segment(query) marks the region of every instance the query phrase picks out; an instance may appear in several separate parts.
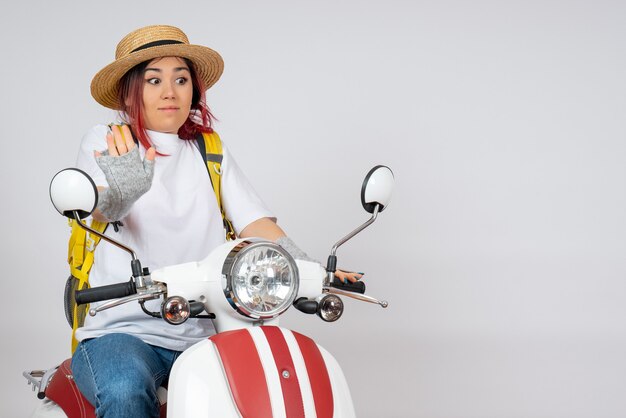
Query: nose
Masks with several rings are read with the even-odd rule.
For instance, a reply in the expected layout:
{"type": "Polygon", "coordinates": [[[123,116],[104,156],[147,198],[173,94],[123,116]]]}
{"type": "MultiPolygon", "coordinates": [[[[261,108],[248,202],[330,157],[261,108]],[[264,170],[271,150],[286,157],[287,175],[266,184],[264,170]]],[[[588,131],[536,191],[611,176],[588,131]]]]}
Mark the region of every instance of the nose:
{"type": "Polygon", "coordinates": [[[161,85],[162,86],[161,97],[164,99],[173,99],[175,98],[174,89],[174,83],[172,82],[162,82],[161,85]]]}

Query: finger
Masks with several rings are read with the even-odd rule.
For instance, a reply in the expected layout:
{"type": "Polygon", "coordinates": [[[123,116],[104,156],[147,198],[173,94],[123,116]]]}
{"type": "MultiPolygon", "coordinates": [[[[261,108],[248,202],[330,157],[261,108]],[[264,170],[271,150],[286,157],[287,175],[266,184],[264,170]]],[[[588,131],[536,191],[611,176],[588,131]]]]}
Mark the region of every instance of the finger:
{"type": "Polygon", "coordinates": [[[336,277],[343,283],[345,283],[347,279],[348,281],[349,279],[348,274],[340,270],[337,270],[335,273],[335,277],[336,277]]]}
{"type": "Polygon", "coordinates": [[[101,152],[97,151],[94,151],[94,157],[99,158],[97,157],[101,157],[102,153],[101,155],[101,152]]]}
{"type": "Polygon", "coordinates": [[[354,283],[358,281],[354,274],[346,274],[345,278],[352,283],[354,283]]]}
{"type": "Polygon", "coordinates": [[[114,137],[112,132],[109,132],[106,137],[108,150],[109,151],[109,155],[114,156],[119,156],[119,154],[116,147],[114,137]]]}
{"type": "Polygon", "coordinates": [[[357,282],[363,275],[363,273],[350,272],[346,272],[341,270],[337,270],[335,274],[341,281],[345,283],[345,279],[353,283],[357,282]]]}
{"type": "Polygon", "coordinates": [[[345,283],[345,279],[346,273],[340,270],[336,270],[335,273],[335,277],[339,279],[342,283],[345,283]]]}
{"type": "Polygon", "coordinates": [[[115,147],[116,147],[119,155],[122,155],[127,153],[128,151],[120,126],[114,124],[111,128],[113,135],[115,143],[115,147]]]}
{"type": "Polygon", "coordinates": [[[149,161],[154,161],[156,154],[156,150],[152,147],[151,147],[146,151],[145,155],[145,159],[149,161]]]}
{"type": "Polygon", "coordinates": [[[127,150],[127,151],[131,151],[135,146],[135,144],[129,125],[122,125],[121,132],[122,132],[125,143],[127,150]]]}

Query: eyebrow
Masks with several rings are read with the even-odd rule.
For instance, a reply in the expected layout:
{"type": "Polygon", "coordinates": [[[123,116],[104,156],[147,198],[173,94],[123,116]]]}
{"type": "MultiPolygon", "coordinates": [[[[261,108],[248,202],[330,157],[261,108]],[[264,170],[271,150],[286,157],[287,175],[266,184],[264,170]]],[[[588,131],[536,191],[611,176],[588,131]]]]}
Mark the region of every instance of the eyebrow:
{"type": "MultiPolygon", "coordinates": [[[[161,73],[162,71],[161,69],[157,68],[149,68],[151,67],[144,69],[144,73],[149,71],[153,71],[161,73]]],[[[187,70],[186,71],[190,72],[189,68],[187,67],[178,67],[174,68],[175,73],[176,72],[183,71],[187,70]]]]}

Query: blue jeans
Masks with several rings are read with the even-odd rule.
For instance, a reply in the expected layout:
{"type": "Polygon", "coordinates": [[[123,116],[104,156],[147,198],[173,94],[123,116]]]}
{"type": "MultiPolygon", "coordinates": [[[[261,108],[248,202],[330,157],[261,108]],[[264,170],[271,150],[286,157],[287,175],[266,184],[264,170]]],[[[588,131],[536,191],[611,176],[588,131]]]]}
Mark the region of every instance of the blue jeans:
{"type": "Polygon", "coordinates": [[[131,335],[117,333],[82,341],[78,346],[72,358],[72,370],[76,384],[81,392],[95,408],[96,416],[101,418],[112,417],[120,418],[127,417],[159,417],[159,405],[156,390],[168,377],[174,362],[181,352],[150,345],[131,335]]]}

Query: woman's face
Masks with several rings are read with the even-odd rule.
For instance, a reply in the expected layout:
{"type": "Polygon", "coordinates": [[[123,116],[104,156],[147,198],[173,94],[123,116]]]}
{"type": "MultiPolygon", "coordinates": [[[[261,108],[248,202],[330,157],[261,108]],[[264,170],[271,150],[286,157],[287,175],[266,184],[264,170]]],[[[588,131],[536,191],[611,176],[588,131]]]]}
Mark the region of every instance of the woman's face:
{"type": "Polygon", "coordinates": [[[143,103],[143,115],[146,129],[167,133],[176,133],[189,116],[193,94],[193,88],[190,70],[185,60],[177,57],[165,57],[152,60],[147,66],[144,72],[143,103]]]}

